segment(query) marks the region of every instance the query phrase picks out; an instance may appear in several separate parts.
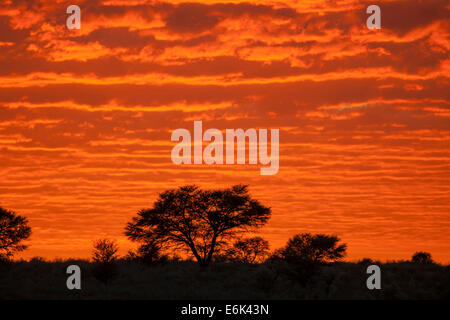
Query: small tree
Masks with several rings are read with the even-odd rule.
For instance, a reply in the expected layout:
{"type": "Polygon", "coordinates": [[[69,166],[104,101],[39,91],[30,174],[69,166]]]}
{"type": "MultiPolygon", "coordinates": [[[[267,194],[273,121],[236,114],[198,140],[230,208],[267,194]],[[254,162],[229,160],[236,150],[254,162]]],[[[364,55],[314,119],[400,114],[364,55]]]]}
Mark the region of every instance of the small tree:
{"type": "Polygon", "coordinates": [[[277,254],[284,260],[291,263],[308,263],[319,264],[337,261],[345,256],[347,245],[345,244],[337,244],[341,240],[336,236],[332,235],[332,236],[321,234],[312,235],[308,233],[302,233],[304,234],[299,234],[290,239],[285,247],[277,251],[277,254]]]}
{"type": "Polygon", "coordinates": [[[430,253],[426,252],[416,252],[412,257],[412,262],[416,263],[425,264],[432,264],[433,262],[432,258],[430,253]]]}
{"type": "Polygon", "coordinates": [[[269,249],[269,242],[260,237],[253,237],[240,240],[234,242],[233,247],[227,250],[225,254],[229,259],[233,261],[237,261],[250,264],[263,262],[268,255],[269,249]]]}
{"type": "Polygon", "coordinates": [[[271,260],[282,260],[288,263],[292,268],[294,279],[304,285],[306,285],[318,271],[321,264],[337,261],[345,256],[347,246],[344,244],[338,244],[339,240],[338,236],[330,236],[322,234],[312,235],[308,233],[302,233],[304,234],[299,234],[290,239],[284,248],[278,249],[273,255],[271,260]]]}
{"type": "Polygon", "coordinates": [[[31,229],[28,225],[28,221],[25,217],[18,215],[14,212],[0,207],[0,258],[12,258],[15,253],[25,250],[28,247],[20,243],[23,242],[21,241],[28,239],[31,234],[31,229]]]}
{"type": "Polygon", "coordinates": [[[144,264],[152,265],[158,263],[162,263],[167,262],[169,258],[168,255],[164,254],[159,244],[150,242],[146,242],[139,246],[137,250],[128,252],[128,259],[131,260],[146,263],[144,264]]]}
{"type": "Polygon", "coordinates": [[[104,283],[105,285],[116,276],[117,272],[117,266],[116,264],[118,247],[115,241],[106,239],[99,239],[94,242],[93,259],[95,263],[93,270],[93,274],[96,279],[104,283]]]}
{"type": "Polygon", "coordinates": [[[227,189],[217,190],[200,190],[197,186],[191,185],[169,190],[160,194],[158,199],[154,204],[153,208],[139,211],[137,216],[127,225],[125,234],[133,241],[157,244],[165,249],[170,248],[177,250],[185,250],[191,253],[202,267],[208,266],[217,248],[227,239],[233,238],[239,233],[262,226],[267,222],[271,214],[271,210],[249,196],[247,186],[237,185],[227,189]]]}
{"type": "Polygon", "coordinates": [[[94,262],[101,263],[108,263],[112,262],[117,259],[116,252],[117,254],[118,248],[118,247],[115,241],[110,240],[106,239],[99,239],[94,242],[93,258],[94,262]]]}

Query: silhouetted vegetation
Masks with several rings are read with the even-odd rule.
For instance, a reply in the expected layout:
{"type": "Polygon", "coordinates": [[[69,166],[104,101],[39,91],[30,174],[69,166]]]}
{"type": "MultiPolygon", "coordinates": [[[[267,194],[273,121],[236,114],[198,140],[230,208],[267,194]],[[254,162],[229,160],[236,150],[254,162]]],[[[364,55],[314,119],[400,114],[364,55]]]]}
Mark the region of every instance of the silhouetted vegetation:
{"type": "Polygon", "coordinates": [[[406,261],[386,263],[375,261],[382,269],[382,290],[368,290],[366,286],[366,266],[355,263],[339,262],[331,264],[320,265],[308,284],[302,284],[292,278],[292,266],[283,261],[249,264],[236,262],[230,263],[212,263],[209,268],[203,268],[193,261],[168,260],[166,263],[149,266],[143,263],[121,260],[116,260],[117,274],[106,285],[94,276],[92,262],[76,260],[46,262],[39,258],[29,262],[21,261],[11,262],[10,266],[0,266],[0,299],[188,299],[366,299],[450,299],[450,267],[436,264],[418,264],[406,261]],[[72,264],[79,265],[82,270],[82,290],[71,290],[66,289],[66,267],[72,264]]]}
{"type": "Polygon", "coordinates": [[[110,263],[117,259],[117,255],[118,247],[115,241],[114,241],[107,239],[100,239],[95,241],[93,247],[94,247],[93,254],[93,261],[99,263],[110,263]]]}
{"type": "Polygon", "coordinates": [[[282,247],[269,254],[269,243],[261,237],[240,238],[240,236],[265,224],[271,216],[271,210],[249,196],[246,186],[238,185],[224,190],[202,190],[195,186],[187,186],[161,193],[151,209],[144,209],[126,226],[126,235],[139,244],[137,251],[131,251],[123,258],[118,258],[118,244],[114,241],[103,238],[94,242],[92,262],[81,260],[57,260],[49,262],[38,256],[28,261],[11,261],[13,253],[26,249],[20,242],[29,237],[31,231],[25,218],[0,208],[0,263],[0,295],[0,299],[96,299],[103,298],[126,299],[450,299],[450,266],[444,266],[434,263],[429,252],[416,252],[410,261],[382,263],[366,257],[356,263],[339,262],[346,255],[347,245],[334,235],[304,233],[295,235],[282,247]],[[82,269],[82,290],[68,290],[66,286],[66,268],[74,263],[82,269]],[[366,268],[372,264],[380,266],[382,273],[382,290],[368,290],[366,286],[366,268]],[[174,254],[180,250],[186,253],[184,260],[174,254]]]}
{"type": "Polygon", "coordinates": [[[94,277],[103,283],[106,284],[114,278],[117,274],[117,268],[116,264],[118,247],[115,241],[107,239],[99,239],[94,242],[93,259],[94,263],[93,272],[94,277]]]}
{"type": "Polygon", "coordinates": [[[249,196],[247,186],[237,185],[230,188],[221,190],[202,190],[195,186],[186,186],[164,192],[159,195],[159,199],[155,202],[153,208],[140,210],[137,216],[126,226],[126,234],[130,239],[144,244],[149,243],[153,245],[157,244],[165,249],[174,251],[183,250],[192,254],[199,264],[204,267],[209,265],[215,252],[225,241],[233,238],[239,233],[260,227],[267,222],[271,214],[270,208],[265,207],[249,196]]]}
{"type": "Polygon", "coordinates": [[[253,237],[235,241],[232,247],[225,251],[223,260],[228,261],[232,261],[246,263],[250,264],[259,263],[263,262],[269,254],[269,245],[268,241],[260,237],[253,237]]]}
{"type": "Polygon", "coordinates": [[[434,263],[432,259],[431,254],[427,252],[416,252],[412,257],[412,262],[417,263],[425,264],[429,264],[434,263]]]}
{"type": "Polygon", "coordinates": [[[20,242],[27,239],[31,234],[31,229],[28,225],[28,221],[25,217],[18,215],[14,212],[0,207],[0,259],[3,260],[12,258],[15,253],[25,250],[27,247],[20,242]]]}
{"type": "Polygon", "coordinates": [[[285,247],[278,250],[274,253],[271,259],[284,261],[290,265],[293,272],[294,272],[293,277],[302,284],[306,284],[313,276],[317,271],[320,265],[337,261],[345,257],[347,245],[345,244],[338,244],[339,240],[338,236],[320,234],[314,235],[307,233],[297,234],[289,240],[285,247]]]}
{"type": "Polygon", "coordinates": [[[295,264],[303,262],[310,262],[316,264],[321,264],[336,261],[345,257],[347,245],[345,244],[337,244],[340,240],[337,236],[320,234],[312,235],[309,233],[305,233],[296,235],[290,239],[285,247],[277,251],[276,254],[282,259],[290,263],[295,264]]]}
{"type": "Polygon", "coordinates": [[[136,252],[130,250],[125,258],[130,261],[142,262],[148,265],[152,265],[160,263],[165,263],[169,259],[168,255],[163,253],[160,243],[155,243],[151,241],[147,241],[139,246],[136,252]]]}

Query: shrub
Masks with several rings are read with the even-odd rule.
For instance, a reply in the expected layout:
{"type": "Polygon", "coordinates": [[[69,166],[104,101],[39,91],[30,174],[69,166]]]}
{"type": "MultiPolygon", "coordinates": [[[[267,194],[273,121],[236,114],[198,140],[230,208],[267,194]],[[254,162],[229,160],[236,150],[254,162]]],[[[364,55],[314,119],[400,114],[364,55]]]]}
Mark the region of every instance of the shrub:
{"type": "Polygon", "coordinates": [[[430,264],[434,263],[432,259],[431,254],[427,252],[416,252],[412,257],[412,261],[413,263],[426,264],[430,264]]]}
{"type": "Polygon", "coordinates": [[[253,237],[236,241],[230,249],[226,250],[225,254],[230,261],[236,261],[250,264],[259,263],[263,262],[268,255],[269,249],[269,242],[260,237],[253,237]]]}
{"type": "Polygon", "coordinates": [[[93,272],[93,276],[98,280],[107,285],[110,280],[112,280],[117,274],[117,266],[116,264],[118,247],[115,241],[113,241],[106,239],[101,239],[94,242],[93,260],[96,264],[94,265],[93,272]]]}
{"type": "Polygon", "coordinates": [[[299,234],[290,239],[284,248],[279,249],[272,255],[271,260],[281,260],[285,261],[289,264],[296,275],[296,279],[303,285],[307,284],[311,277],[315,275],[319,269],[319,265],[337,261],[346,255],[346,244],[337,244],[341,240],[336,236],[331,236],[322,234],[312,235],[308,233],[303,234],[299,234]]]}

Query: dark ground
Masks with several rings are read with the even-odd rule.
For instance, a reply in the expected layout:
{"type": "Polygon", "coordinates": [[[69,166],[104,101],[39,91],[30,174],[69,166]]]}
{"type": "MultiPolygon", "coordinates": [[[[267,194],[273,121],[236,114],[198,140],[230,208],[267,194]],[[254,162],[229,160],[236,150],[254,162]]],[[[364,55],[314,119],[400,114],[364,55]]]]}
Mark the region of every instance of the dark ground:
{"type": "Polygon", "coordinates": [[[300,282],[298,274],[293,268],[282,262],[249,265],[238,263],[216,263],[205,269],[200,268],[194,261],[173,261],[151,266],[136,262],[118,261],[115,267],[115,275],[106,285],[96,278],[95,264],[80,260],[47,262],[39,259],[34,259],[28,262],[22,261],[0,265],[0,299],[289,299],[450,299],[450,266],[431,264],[414,264],[410,262],[377,263],[381,268],[382,290],[368,290],[366,286],[366,270],[368,263],[339,263],[319,267],[314,274],[308,276],[305,283],[300,282]],[[66,286],[66,267],[72,264],[78,264],[82,271],[82,290],[68,290],[66,286]]]}

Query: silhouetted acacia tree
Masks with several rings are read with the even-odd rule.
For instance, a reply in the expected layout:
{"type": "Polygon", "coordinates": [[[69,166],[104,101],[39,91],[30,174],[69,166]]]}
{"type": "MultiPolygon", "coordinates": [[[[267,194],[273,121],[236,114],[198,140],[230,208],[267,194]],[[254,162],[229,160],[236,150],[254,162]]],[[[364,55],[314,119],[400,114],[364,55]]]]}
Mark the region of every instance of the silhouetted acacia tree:
{"type": "Polygon", "coordinates": [[[427,264],[432,264],[433,262],[432,258],[430,253],[426,252],[416,252],[412,257],[412,262],[416,263],[427,264]]]}
{"type": "Polygon", "coordinates": [[[332,236],[321,234],[312,235],[308,233],[304,233],[296,235],[289,240],[285,247],[277,250],[272,257],[271,261],[281,260],[285,261],[291,266],[295,280],[299,281],[302,285],[306,285],[319,270],[319,266],[324,263],[333,262],[344,257],[346,252],[347,244],[338,244],[339,240],[338,236],[332,236]]]}
{"type": "Polygon", "coordinates": [[[128,223],[125,233],[132,241],[158,243],[166,249],[171,248],[175,250],[182,249],[191,252],[201,266],[207,266],[211,261],[217,247],[221,245],[225,239],[229,239],[244,231],[262,226],[267,222],[271,214],[271,210],[249,196],[247,186],[243,185],[237,185],[227,189],[209,190],[200,190],[195,184],[161,192],[152,209],[144,209],[138,212],[138,216],[133,218],[132,222],[128,223]]]}
{"type": "Polygon", "coordinates": [[[107,239],[99,239],[94,242],[93,258],[94,262],[101,263],[107,263],[112,262],[117,259],[117,255],[118,247],[115,241],[107,239]]]}
{"type": "Polygon", "coordinates": [[[235,241],[233,247],[225,251],[225,255],[232,261],[237,261],[251,264],[263,262],[268,255],[269,249],[269,242],[260,237],[253,237],[235,241]]]}
{"type": "Polygon", "coordinates": [[[0,207],[0,258],[10,258],[17,252],[25,250],[27,246],[21,244],[22,241],[27,239],[31,234],[31,229],[28,225],[28,221],[25,217],[18,215],[14,212],[0,207]]]}
{"type": "Polygon", "coordinates": [[[117,256],[118,246],[115,241],[106,239],[99,239],[94,242],[93,259],[96,264],[95,265],[93,270],[93,274],[96,279],[106,284],[117,274],[117,268],[116,264],[117,256]]]}
{"type": "Polygon", "coordinates": [[[345,244],[337,244],[340,240],[337,236],[320,234],[312,235],[308,233],[302,233],[304,234],[299,234],[290,239],[285,247],[277,251],[276,255],[286,261],[291,263],[308,262],[316,264],[331,262],[337,261],[345,256],[347,245],[345,244]]]}

